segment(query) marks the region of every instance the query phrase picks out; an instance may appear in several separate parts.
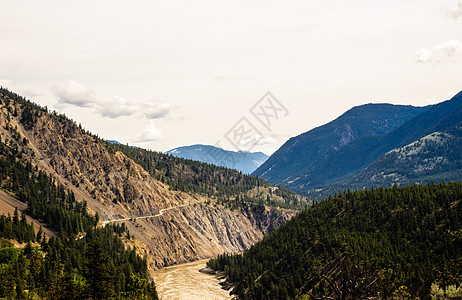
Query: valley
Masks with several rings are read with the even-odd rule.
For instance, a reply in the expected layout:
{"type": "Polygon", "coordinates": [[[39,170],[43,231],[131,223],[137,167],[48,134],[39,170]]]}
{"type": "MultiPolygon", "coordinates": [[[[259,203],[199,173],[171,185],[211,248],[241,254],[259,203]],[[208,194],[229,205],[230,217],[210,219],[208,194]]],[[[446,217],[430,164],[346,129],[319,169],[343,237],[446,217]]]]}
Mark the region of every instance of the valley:
{"type": "Polygon", "coordinates": [[[150,272],[166,266],[212,257],[225,252],[241,252],[261,239],[265,235],[296,214],[295,210],[282,209],[277,206],[290,204],[296,206],[307,200],[285,190],[280,193],[264,181],[229,169],[191,162],[159,153],[152,153],[119,145],[112,145],[89,133],[73,121],[54,112],[50,113],[19,96],[6,90],[2,90],[0,96],[2,103],[0,111],[0,133],[6,149],[11,149],[20,163],[29,163],[32,169],[43,172],[72,193],[79,202],[84,202],[90,213],[97,216],[100,226],[105,227],[109,224],[123,224],[130,234],[122,238],[127,247],[133,247],[141,257],[146,257],[148,268],[150,272]],[[155,169],[140,166],[137,162],[146,162],[146,159],[136,161],[142,155],[155,155],[162,164],[155,169]],[[173,171],[190,168],[196,172],[212,175],[208,184],[203,180],[191,190],[185,189],[187,183],[196,184],[199,174],[173,171]],[[231,190],[225,194],[220,187],[231,190]],[[207,173],[203,168],[211,169],[207,173]],[[174,173],[188,178],[178,177],[174,173]],[[135,160],[125,155],[131,155],[135,160]]]}
{"type": "MultiPolygon", "coordinates": [[[[342,285],[343,267],[351,271],[350,259],[361,261],[359,268],[376,268],[375,280],[384,286],[374,286],[373,292],[391,296],[399,285],[407,286],[413,294],[428,295],[431,283],[440,284],[437,274],[429,269],[439,264],[458,270],[457,257],[460,257],[457,235],[460,224],[460,184],[416,185],[405,188],[368,189],[366,181],[370,180],[379,185],[394,183],[411,184],[416,180],[446,178],[450,181],[460,179],[460,137],[459,98],[428,108],[377,106],[376,114],[381,115],[384,109],[397,118],[391,121],[385,116],[386,130],[379,127],[366,130],[345,124],[339,126],[349,132],[334,132],[332,141],[318,147],[329,154],[309,166],[314,170],[327,157],[332,157],[326,168],[358,147],[367,145],[369,159],[381,151],[389,150],[364,169],[356,169],[354,178],[339,172],[338,183],[330,188],[345,188],[345,193],[333,193],[325,200],[316,202],[279,185],[275,187],[265,180],[230,169],[157,152],[106,141],[92,134],[65,116],[47,110],[7,90],[2,88],[0,114],[0,208],[2,213],[13,215],[2,219],[9,236],[32,245],[16,251],[21,259],[28,259],[25,251],[35,251],[42,267],[57,283],[49,287],[30,278],[37,286],[36,296],[45,297],[58,292],[60,284],[72,282],[69,293],[79,296],[131,298],[146,295],[155,299],[158,295],[152,278],[159,281],[159,296],[167,298],[196,297],[228,298],[228,292],[220,289],[215,278],[198,272],[204,265],[226,273],[227,284],[233,286],[232,293],[240,298],[260,299],[269,294],[293,298],[328,292],[329,279],[342,285]],[[413,260],[428,255],[428,250],[439,252],[411,274],[398,252],[413,260]],[[388,232],[392,223],[402,226],[394,235],[388,232]],[[100,266],[96,275],[87,265],[91,262],[100,266]],[[432,250],[421,246],[427,239],[436,248],[432,250]],[[366,188],[353,192],[347,188],[358,185],[366,188]],[[65,269],[49,269],[52,264],[65,265],[65,269]],[[391,269],[399,277],[392,280],[387,275],[391,269]],[[384,259],[395,263],[386,269],[384,259]],[[79,276],[86,279],[83,284],[74,280],[79,276]],[[403,224],[404,218],[411,218],[411,224],[403,224]],[[421,130],[407,133],[414,126],[421,130]],[[419,279],[424,288],[417,288],[419,279]],[[413,247],[402,248],[407,242],[413,247]]],[[[8,280],[24,295],[23,281],[5,275],[8,280]]],[[[287,153],[302,153],[294,142],[287,153]]],[[[300,176],[288,181],[289,186],[301,180],[300,176]]],[[[329,181],[320,186],[326,193],[329,181]]],[[[316,179],[320,182],[332,169],[316,179]]],[[[9,290],[0,293],[10,296],[14,291],[9,290]]],[[[357,114],[348,117],[358,123],[357,114]]],[[[278,160],[278,152],[269,159],[278,160]]]]}
{"type": "Polygon", "coordinates": [[[211,300],[462,300],[462,95],[460,77],[462,69],[462,0],[430,1],[184,1],[41,1],[1,1],[0,92],[0,300],[211,300]]]}

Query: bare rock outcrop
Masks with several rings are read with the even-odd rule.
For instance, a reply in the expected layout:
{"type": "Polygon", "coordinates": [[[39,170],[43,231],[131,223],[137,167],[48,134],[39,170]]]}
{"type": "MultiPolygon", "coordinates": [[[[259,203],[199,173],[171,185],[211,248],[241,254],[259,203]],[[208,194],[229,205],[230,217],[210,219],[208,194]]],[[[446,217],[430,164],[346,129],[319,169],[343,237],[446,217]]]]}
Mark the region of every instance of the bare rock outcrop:
{"type": "Polygon", "coordinates": [[[147,257],[150,271],[161,267],[215,256],[224,252],[240,252],[257,242],[267,233],[292,216],[293,212],[266,208],[227,209],[201,196],[172,190],[165,184],[156,180],[140,166],[120,152],[114,152],[96,137],[91,135],[72,121],[55,114],[39,112],[34,126],[23,127],[18,117],[12,117],[11,111],[17,111],[20,117],[21,105],[10,102],[9,106],[0,107],[0,132],[3,138],[28,140],[22,147],[22,157],[74,192],[78,200],[87,202],[90,209],[99,215],[102,221],[127,218],[134,218],[124,221],[134,239],[124,239],[129,246],[135,246],[139,252],[147,257]],[[136,217],[159,214],[161,209],[176,207],[156,217],[135,219],[136,217]],[[15,130],[7,130],[13,126],[15,130]]]}

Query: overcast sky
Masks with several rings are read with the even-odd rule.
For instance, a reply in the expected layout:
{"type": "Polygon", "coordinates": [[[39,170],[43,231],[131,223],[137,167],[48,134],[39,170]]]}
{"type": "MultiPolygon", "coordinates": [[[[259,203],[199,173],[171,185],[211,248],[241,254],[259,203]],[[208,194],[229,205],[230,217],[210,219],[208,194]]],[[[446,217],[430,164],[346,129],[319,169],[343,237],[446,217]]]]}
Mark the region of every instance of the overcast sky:
{"type": "Polygon", "coordinates": [[[274,0],[122,1],[4,0],[0,4],[0,84],[38,103],[65,114],[101,137],[160,151],[197,143],[217,145],[230,149],[257,150],[270,154],[279,148],[287,139],[332,120],[353,106],[374,102],[417,105],[441,102],[462,89],[462,1],[458,0],[330,0],[278,1],[274,0]],[[237,132],[253,135],[238,141],[237,132]]]}

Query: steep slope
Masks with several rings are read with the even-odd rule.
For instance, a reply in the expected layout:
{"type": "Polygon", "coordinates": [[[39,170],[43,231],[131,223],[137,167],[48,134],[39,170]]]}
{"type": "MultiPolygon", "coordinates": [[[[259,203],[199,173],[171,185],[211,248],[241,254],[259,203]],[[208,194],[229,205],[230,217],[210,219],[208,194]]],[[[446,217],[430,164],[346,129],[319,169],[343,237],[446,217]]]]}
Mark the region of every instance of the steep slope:
{"type": "Polygon", "coordinates": [[[268,156],[261,152],[228,151],[214,146],[197,144],[195,145],[179,147],[165,152],[166,154],[170,154],[179,157],[222,166],[240,171],[247,174],[251,173],[267,160],[268,156]]]}
{"type": "Polygon", "coordinates": [[[405,146],[396,148],[386,153],[380,157],[359,174],[347,181],[344,185],[363,187],[367,185],[379,186],[377,185],[389,186],[394,183],[401,185],[418,183],[435,182],[446,180],[460,181],[462,172],[462,105],[448,115],[444,117],[436,124],[424,132],[429,134],[412,142],[405,146]]]}
{"type": "Polygon", "coordinates": [[[271,223],[273,229],[296,213],[277,209],[255,210],[252,204],[243,203],[232,210],[224,206],[226,198],[219,202],[198,194],[183,192],[155,179],[144,169],[124,154],[97,137],[90,134],[65,116],[51,113],[2,88],[0,92],[0,132],[2,140],[13,141],[20,159],[45,172],[74,193],[78,201],[87,201],[89,209],[99,215],[100,220],[105,221],[119,219],[132,218],[132,221],[124,221],[134,239],[125,241],[130,245],[136,246],[140,254],[146,254],[151,270],[164,266],[217,255],[218,253],[241,251],[260,240],[268,228],[258,224],[271,223]],[[141,216],[153,216],[167,208],[175,208],[155,217],[136,219],[141,216]],[[251,223],[256,219],[262,219],[267,221],[251,223]]]}
{"type": "MultiPolygon", "coordinates": [[[[53,178],[37,168],[26,156],[28,140],[21,136],[20,132],[10,124],[11,117],[7,114],[6,132],[2,132],[0,144],[0,188],[17,198],[17,200],[2,194],[1,199],[4,203],[18,207],[23,210],[19,218],[19,211],[15,209],[13,217],[2,215],[8,211],[8,206],[1,205],[0,228],[0,254],[1,259],[0,278],[0,298],[5,299],[88,299],[129,299],[140,298],[142,294],[144,299],[157,299],[154,283],[149,278],[147,261],[136,254],[135,250],[124,246],[122,236],[127,232],[124,226],[109,226],[97,228],[98,217],[87,212],[86,202],[77,201],[73,192],[67,189],[53,178]],[[28,224],[26,213],[56,232],[46,238],[42,227],[34,234],[34,224],[28,224]],[[145,284],[138,285],[138,281],[145,284]]],[[[9,107],[15,116],[19,112],[13,107],[9,107]]]]}
{"type": "MultiPolygon", "coordinates": [[[[392,131],[417,115],[428,109],[428,107],[418,107],[383,104],[368,104],[353,108],[335,120],[329,123],[290,139],[252,174],[266,179],[273,184],[282,184],[294,189],[305,189],[323,182],[324,178],[318,179],[326,170],[319,170],[319,165],[323,165],[327,161],[326,157],[333,157],[352,142],[359,141],[366,137],[381,136],[392,131]]],[[[329,177],[340,167],[334,167],[334,172],[329,172],[329,177]]],[[[350,164],[346,159],[341,166],[350,164]]]]}
{"type": "Polygon", "coordinates": [[[334,155],[327,155],[317,166],[317,171],[325,167],[326,171],[319,178],[316,188],[305,192],[313,197],[319,198],[346,188],[361,188],[372,185],[398,183],[407,184],[431,182],[442,180],[458,180],[462,171],[459,167],[460,154],[458,142],[458,129],[461,120],[462,98],[461,92],[450,100],[434,105],[426,111],[407,122],[395,130],[385,135],[377,137],[368,137],[350,144],[334,155]],[[427,149],[420,151],[411,157],[413,161],[409,164],[410,160],[404,160],[402,164],[394,164],[397,169],[393,170],[388,168],[393,164],[389,159],[393,160],[393,155],[387,154],[390,150],[402,148],[415,142],[414,146],[423,143],[418,140],[433,133],[438,134],[447,130],[451,131],[445,138],[445,144],[453,144],[454,148],[450,149],[445,146],[441,147],[435,147],[429,143],[425,143],[427,149]],[[429,159],[432,154],[431,161],[439,161],[444,155],[446,159],[440,161],[437,168],[423,172],[418,169],[430,167],[422,160],[429,159]],[[409,179],[399,175],[400,171],[409,174],[409,179]],[[337,176],[327,177],[335,171],[337,176]],[[383,159],[384,154],[387,158],[383,159]]]}
{"type": "MultiPolygon", "coordinates": [[[[26,210],[27,206],[24,202],[22,202],[15,198],[11,195],[0,189],[0,214],[11,215],[12,217],[16,208],[18,211],[23,212],[26,210]]],[[[49,229],[45,227],[45,224],[27,215],[27,220],[29,223],[33,223],[35,233],[37,233],[42,226],[42,230],[48,238],[56,235],[56,233],[49,229]]]]}
{"type": "MultiPolygon", "coordinates": [[[[300,165],[308,160],[301,158],[294,166],[287,162],[287,169],[292,170],[293,174],[286,174],[286,169],[280,173],[288,176],[281,180],[283,185],[316,198],[320,198],[343,189],[357,187],[361,188],[375,184],[388,184],[392,182],[398,182],[402,179],[402,183],[427,182],[443,179],[451,180],[457,178],[457,172],[460,172],[458,158],[460,154],[458,145],[459,135],[457,127],[462,117],[462,95],[458,94],[452,99],[430,107],[420,108],[421,113],[389,131],[381,134],[363,136],[341,147],[326,150],[321,157],[315,155],[316,159],[308,158],[311,160],[308,164],[300,165]],[[393,154],[389,154],[385,160],[381,157],[392,150],[400,148],[415,142],[422,144],[418,140],[433,133],[438,134],[447,130],[452,130],[450,134],[446,136],[447,144],[455,145],[450,150],[447,146],[429,148],[421,152],[421,160],[428,159],[431,154],[433,160],[441,156],[438,151],[448,152],[444,155],[451,160],[440,161],[445,164],[438,163],[439,167],[427,172],[416,171],[409,179],[399,175],[401,171],[389,169],[394,165],[404,170],[408,175],[414,170],[421,168],[429,168],[422,162],[418,163],[414,154],[413,159],[413,164],[403,162],[400,167],[390,161],[393,154]],[[448,137],[454,140],[449,141],[448,137]]],[[[294,138],[294,146],[291,151],[301,156],[305,155],[304,149],[296,143],[298,138],[294,138]]],[[[269,158],[267,162],[275,161],[274,165],[281,165],[281,162],[285,162],[285,157],[276,156],[275,158],[269,158]]],[[[277,170],[272,168],[271,173],[280,176],[277,170]]],[[[261,176],[265,178],[267,176],[264,172],[261,176]]],[[[292,155],[288,154],[289,158],[292,159],[292,155]]],[[[428,147],[431,143],[425,143],[428,147]]]]}
{"type": "Polygon", "coordinates": [[[293,209],[297,209],[305,206],[309,204],[309,200],[281,186],[275,187],[271,186],[266,180],[224,167],[181,158],[159,152],[106,142],[111,151],[120,151],[137,163],[150,173],[152,177],[168,185],[170,189],[190,193],[201,195],[232,207],[236,207],[246,203],[293,209]]]}
{"type": "Polygon", "coordinates": [[[383,188],[338,194],[302,212],[241,255],[224,255],[208,262],[208,266],[216,270],[224,271],[239,299],[303,299],[307,298],[320,299],[411,299],[407,295],[428,300],[431,284],[440,284],[444,288],[449,285],[462,285],[460,274],[462,266],[462,183],[419,185],[398,188],[383,188]]]}

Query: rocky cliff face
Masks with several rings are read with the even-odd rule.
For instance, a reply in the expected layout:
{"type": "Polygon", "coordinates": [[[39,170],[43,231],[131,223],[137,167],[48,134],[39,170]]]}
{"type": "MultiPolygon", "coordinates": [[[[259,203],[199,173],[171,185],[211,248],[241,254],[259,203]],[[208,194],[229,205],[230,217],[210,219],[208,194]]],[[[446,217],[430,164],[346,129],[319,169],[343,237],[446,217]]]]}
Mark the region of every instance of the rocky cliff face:
{"type": "Polygon", "coordinates": [[[89,135],[75,124],[67,120],[59,119],[52,115],[42,113],[35,126],[27,132],[21,127],[21,131],[30,140],[30,147],[34,152],[35,159],[39,165],[69,187],[78,190],[86,200],[94,200],[89,202],[89,206],[95,210],[101,210],[104,204],[107,209],[99,212],[103,220],[105,216],[112,218],[114,214],[130,214],[135,216],[155,212],[162,208],[183,204],[182,199],[169,191],[165,185],[155,180],[144,170],[120,152],[112,153],[96,138],[89,135]],[[120,205],[110,205],[112,203],[120,205]]]}
{"type": "MultiPolygon", "coordinates": [[[[240,252],[249,247],[261,239],[267,230],[263,226],[261,230],[256,222],[252,223],[252,219],[269,217],[271,213],[265,212],[253,216],[252,213],[238,210],[233,211],[217,206],[200,203],[167,211],[160,217],[142,219],[126,222],[130,231],[134,233],[135,239],[143,244],[142,253],[147,255],[150,267],[154,269],[164,266],[191,261],[200,258],[212,257],[225,252],[240,252]]],[[[286,220],[294,214],[280,212],[280,217],[286,220]]]]}
{"type": "Polygon", "coordinates": [[[33,124],[26,124],[20,121],[24,107],[0,94],[3,103],[0,107],[0,133],[3,140],[8,140],[19,150],[21,159],[32,162],[37,168],[46,172],[75,193],[79,201],[87,201],[89,209],[99,214],[101,220],[134,218],[125,222],[134,238],[130,240],[126,239],[126,243],[137,248],[140,253],[147,255],[149,265],[151,270],[165,266],[215,256],[220,253],[242,251],[261,239],[263,235],[295,214],[289,211],[262,209],[258,211],[254,209],[230,210],[218,205],[214,202],[201,196],[170,190],[168,186],[152,178],[144,169],[120,152],[114,152],[109,149],[96,137],[89,135],[80,126],[61,116],[40,111],[35,117],[33,124]],[[140,216],[157,215],[162,209],[176,207],[155,217],[135,219],[140,216]]]}

